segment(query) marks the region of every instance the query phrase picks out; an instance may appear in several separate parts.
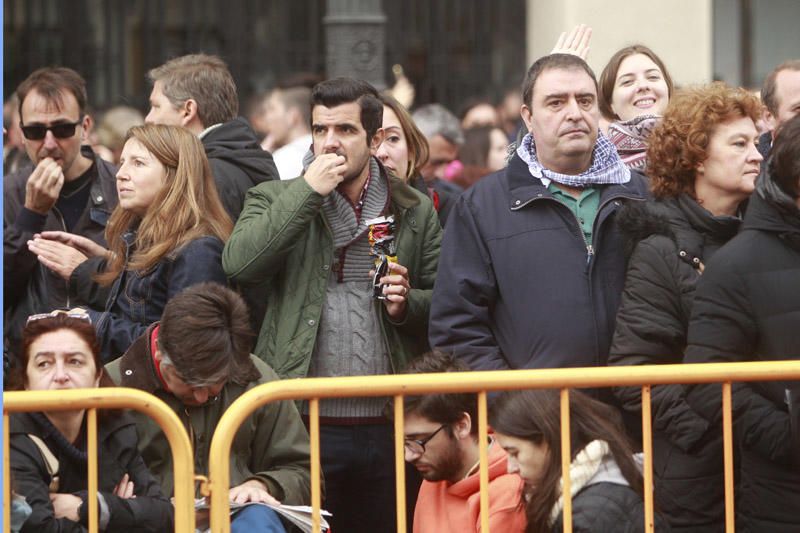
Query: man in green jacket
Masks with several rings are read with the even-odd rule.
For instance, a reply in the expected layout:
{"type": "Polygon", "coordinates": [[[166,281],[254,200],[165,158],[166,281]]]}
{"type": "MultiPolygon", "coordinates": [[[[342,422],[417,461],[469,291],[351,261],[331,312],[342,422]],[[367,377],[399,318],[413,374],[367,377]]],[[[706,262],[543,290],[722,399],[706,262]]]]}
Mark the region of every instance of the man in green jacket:
{"type": "MultiPolygon", "coordinates": [[[[287,181],[263,183],[249,190],[243,211],[223,254],[223,267],[234,282],[267,286],[268,307],[255,350],[283,378],[390,374],[401,371],[412,357],[427,351],[427,326],[431,292],[438,263],[441,229],[435,210],[429,199],[387,173],[374,156],[384,137],[381,127],[383,108],[376,90],[366,82],[349,78],[337,78],[320,83],[313,89],[311,124],[314,158],[302,177],[287,181]],[[370,272],[375,268],[374,242],[378,233],[387,231],[393,238],[394,257],[375,292],[370,272]],[[374,222],[376,218],[393,216],[393,226],[374,222]]],[[[323,469],[328,497],[325,506],[334,515],[331,524],[333,531],[394,531],[394,485],[392,429],[383,416],[384,398],[342,398],[320,402],[323,469]]]]}
{"type": "MultiPolygon", "coordinates": [[[[167,403],[184,423],[194,448],[195,473],[207,474],[210,442],[218,422],[229,405],[250,389],[279,378],[267,364],[249,353],[250,333],[247,306],[237,293],[219,284],[205,283],[190,287],[171,299],[166,305],[161,322],[150,327],[121,358],[106,366],[107,372],[118,385],[144,390],[167,403]]],[[[308,504],[310,499],[310,478],[309,437],[293,401],[280,401],[256,409],[240,427],[232,446],[230,460],[230,500],[238,503],[255,502],[296,504],[308,504]]],[[[173,492],[173,463],[168,442],[161,428],[149,417],[136,412],[140,448],[145,463],[161,484],[165,495],[173,492]]],[[[284,531],[274,511],[262,506],[250,506],[236,516],[232,524],[232,531],[247,529],[240,521],[264,524],[253,531],[284,531]]]]}

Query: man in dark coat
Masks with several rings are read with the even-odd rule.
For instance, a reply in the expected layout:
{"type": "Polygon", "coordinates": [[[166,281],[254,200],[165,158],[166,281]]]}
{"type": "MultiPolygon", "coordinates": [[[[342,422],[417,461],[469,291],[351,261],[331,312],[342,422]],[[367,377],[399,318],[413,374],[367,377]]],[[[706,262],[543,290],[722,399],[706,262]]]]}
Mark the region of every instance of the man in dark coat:
{"type": "MultiPolygon", "coordinates": [[[[26,318],[30,315],[73,305],[68,285],[53,269],[58,268],[53,263],[37,260],[37,255],[29,250],[28,243],[35,235],[48,230],[69,231],[105,246],[104,232],[107,220],[117,203],[115,179],[116,168],[94,155],[89,147],[80,147],[87,134],[90,118],[86,113],[87,101],[85,82],[78,73],[68,68],[52,67],[34,71],[18,88],[21,127],[26,151],[32,163],[7,177],[4,182],[4,335],[8,348],[14,350],[26,318]]],[[[54,241],[49,244],[61,254],[81,254],[62,244],[54,241]]],[[[85,255],[74,260],[75,264],[85,260],[85,255]]]]}
{"type": "Polygon", "coordinates": [[[521,114],[529,131],[506,168],[479,181],[458,199],[443,239],[440,263],[431,306],[430,344],[459,358],[474,369],[569,367],[605,365],[614,328],[614,319],[623,286],[626,264],[614,215],[624,202],[644,200],[647,188],[642,176],[628,170],[609,141],[598,133],[597,81],[591,69],[579,57],[556,53],[539,59],[527,73],[521,114]]]}
{"type": "MultiPolygon", "coordinates": [[[[783,124],[772,148],[770,161],[757,182],[756,191],[751,197],[740,233],[719,251],[708,264],[698,284],[689,329],[685,361],[691,363],[787,360],[800,358],[800,186],[800,116],[783,124]]],[[[800,530],[800,461],[798,457],[798,383],[777,380],[768,382],[734,383],[732,393],[735,438],[741,453],[736,506],[737,517],[736,530],[742,532],[787,532],[800,530]]],[[[721,406],[719,385],[690,386],[687,400],[690,406],[720,431],[721,406]]]]}
{"type": "Polygon", "coordinates": [[[202,54],[192,54],[173,59],[149,72],[148,76],[153,85],[150,100],[151,108],[145,122],[183,126],[199,136],[204,145],[222,202],[234,222],[241,211],[247,190],[253,186],[268,180],[278,179],[278,172],[270,153],[261,149],[255,133],[245,119],[237,116],[239,105],[236,86],[227,66],[219,57],[202,54]]]}

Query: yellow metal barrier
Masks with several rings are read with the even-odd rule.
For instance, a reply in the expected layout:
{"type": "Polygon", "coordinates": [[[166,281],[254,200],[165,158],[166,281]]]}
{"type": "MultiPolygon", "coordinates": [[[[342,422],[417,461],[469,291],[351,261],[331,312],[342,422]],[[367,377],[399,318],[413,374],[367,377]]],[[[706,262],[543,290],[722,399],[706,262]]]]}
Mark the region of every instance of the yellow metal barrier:
{"type": "Polygon", "coordinates": [[[131,408],[152,417],[161,427],[169,442],[173,457],[175,520],[175,532],[194,532],[195,526],[194,499],[194,462],[191,444],[180,420],[170,407],[156,397],[137,389],[110,387],[49,391],[34,391],[4,392],[3,401],[4,435],[4,531],[8,533],[10,525],[10,480],[8,439],[9,435],[9,413],[25,411],[55,411],[87,409],[88,500],[89,522],[89,532],[98,532],[97,497],[97,425],[96,408],[115,409],[131,408]]]}
{"type": "MultiPolygon", "coordinates": [[[[561,388],[562,444],[563,473],[569,473],[569,389],[623,386],[642,386],[642,408],[645,460],[645,511],[646,531],[654,530],[650,385],[671,384],[723,383],[723,426],[725,477],[726,532],[733,533],[733,468],[730,382],[785,380],[800,380],[800,361],[712,364],[519,370],[487,372],[301,379],[272,382],[250,390],[233,403],[219,422],[211,443],[209,471],[211,496],[210,521],[213,533],[229,533],[229,455],[232,442],[238,428],[252,411],[270,402],[303,399],[310,400],[311,474],[314,532],[320,531],[320,512],[321,494],[318,402],[321,398],[395,396],[395,444],[397,480],[397,524],[399,533],[405,533],[405,481],[403,473],[403,419],[402,398],[406,395],[471,392],[478,394],[480,448],[481,514],[481,531],[488,533],[488,483],[486,391],[494,391],[537,388],[561,388]]],[[[571,531],[571,497],[569,489],[569,476],[563,477],[564,489],[564,531],[571,531]]]]}

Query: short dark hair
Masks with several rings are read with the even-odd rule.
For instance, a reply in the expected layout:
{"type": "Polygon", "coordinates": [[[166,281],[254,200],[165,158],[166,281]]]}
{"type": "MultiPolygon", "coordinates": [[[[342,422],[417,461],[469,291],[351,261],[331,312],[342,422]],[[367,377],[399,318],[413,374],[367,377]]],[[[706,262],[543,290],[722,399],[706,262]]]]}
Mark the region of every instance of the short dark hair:
{"type": "Polygon", "coordinates": [[[72,316],[68,311],[28,321],[24,327],[16,360],[10,370],[8,390],[24,390],[27,383],[27,367],[31,354],[31,347],[36,340],[43,335],[60,330],[68,330],[74,333],[89,346],[92,359],[95,365],[97,374],[101,379],[100,386],[113,386],[113,383],[104,370],[99,341],[96,335],[95,328],[90,321],[72,316]]]}
{"type": "Polygon", "coordinates": [[[372,85],[363,80],[347,77],[338,77],[318,83],[312,90],[310,109],[312,113],[315,106],[320,105],[330,108],[349,103],[358,102],[360,109],[360,117],[361,123],[367,134],[367,145],[382,125],[383,105],[379,98],[379,93],[372,85]]]}
{"type": "Polygon", "coordinates": [[[621,63],[627,58],[633,55],[640,54],[644,55],[653,61],[660,70],[664,78],[668,91],[668,97],[671,97],[674,91],[674,86],[673,81],[661,58],[647,46],[640,44],[635,44],[623,48],[616,52],[607,63],[600,76],[598,100],[599,108],[603,116],[609,120],[618,120],[619,118],[614,112],[611,106],[614,88],[617,76],[621,63]]]}
{"type": "MultiPolygon", "coordinates": [[[[404,410],[406,414],[413,413],[426,418],[435,423],[451,425],[462,419],[464,412],[469,415],[472,421],[470,433],[476,437],[478,432],[477,413],[477,396],[473,393],[459,393],[441,394],[406,396],[404,400],[404,410]]],[[[458,361],[451,355],[435,351],[423,355],[412,361],[403,373],[410,374],[465,372],[469,371],[468,367],[458,361]]]]}
{"type": "Polygon", "coordinates": [[[249,349],[252,336],[247,306],[241,296],[234,291],[218,283],[206,282],[191,286],[169,300],[163,312],[158,337],[158,344],[181,379],[191,386],[206,386],[234,373],[236,368],[246,364],[249,359],[249,349]]]}
{"type": "Polygon", "coordinates": [[[522,85],[522,91],[523,103],[529,107],[532,105],[532,97],[535,84],[539,76],[547,70],[556,69],[562,69],[566,70],[575,69],[579,69],[584,71],[589,75],[593,82],[597,91],[598,85],[595,74],[586,62],[578,56],[571,54],[566,54],[558,53],[544,56],[533,63],[527,72],[522,85]]]}
{"type": "Polygon", "coordinates": [[[787,121],[778,128],[776,137],[770,151],[770,156],[768,167],[770,179],[782,190],[793,199],[800,197],[800,114],[787,121]]]}
{"type": "Polygon", "coordinates": [[[777,114],[779,103],[775,94],[776,90],[776,79],[778,74],[785,70],[800,71],[800,59],[794,59],[783,62],[770,72],[765,79],[761,91],[761,98],[762,102],[770,113],[774,115],[777,114]]]}
{"type": "Polygon", "coordinates": [[[233,120],[238,116],[239,103],[236,84],[225,62],[220,57],[204,54],[191,54],[172,59],[160,66],[150,70],[147,75],[151,82],[161,81],[163,93],[177,109],[186,101],[192,99],[196,101],[198,118],[204,127],[233,120]]]}
{"type": "Polygon", "coordinates": [[[24,122],[22,114],[22,105],[27,95],[34,90],[46,100],[55,104],[58,109],[62,111],[63,103],[62,91],[66,91],[72,94],[76,99],[81,117],[86,113],[87,101],[86,83],[82,76],[72,69],[64,67],[45,67],[35,71],[26,78],[18,87],[16,93],[18,97],[20,120],[24,122]]]}

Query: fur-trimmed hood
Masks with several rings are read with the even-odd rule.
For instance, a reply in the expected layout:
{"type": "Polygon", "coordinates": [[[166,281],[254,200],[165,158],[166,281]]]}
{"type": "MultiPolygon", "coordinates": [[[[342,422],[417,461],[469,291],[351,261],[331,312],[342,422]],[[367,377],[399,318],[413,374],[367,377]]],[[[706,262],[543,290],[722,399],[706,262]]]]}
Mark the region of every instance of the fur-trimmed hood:
{"type": "Polygon", "coordinates": [[[628,203],[618,212],[616,219],[623,237],[625,257],[630,258],[638,243],[654,235],[665,236],[676,244],[681,259],[696,268],[706,260],[713,252],[737,233],[742,218],[730,216],[714,216],[687,194],[676,197],[646,202],[628,203]]]}

